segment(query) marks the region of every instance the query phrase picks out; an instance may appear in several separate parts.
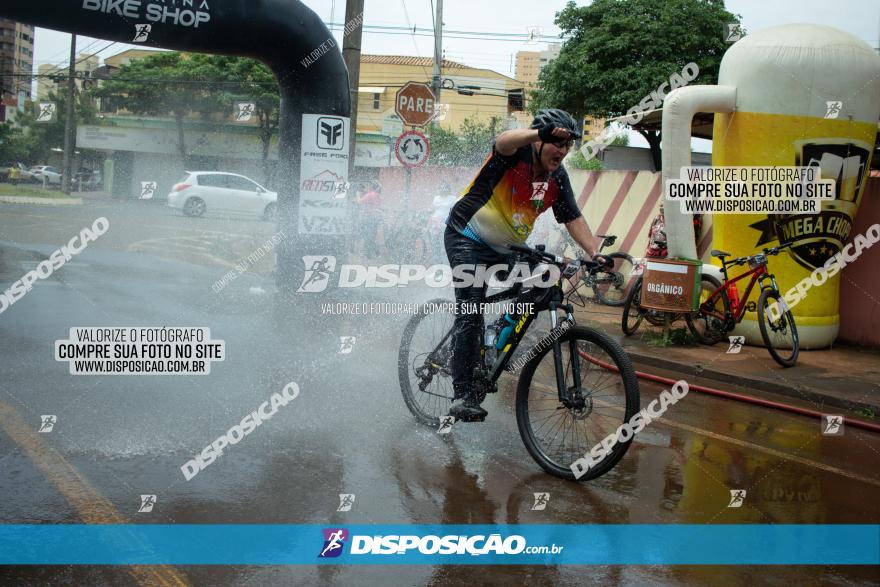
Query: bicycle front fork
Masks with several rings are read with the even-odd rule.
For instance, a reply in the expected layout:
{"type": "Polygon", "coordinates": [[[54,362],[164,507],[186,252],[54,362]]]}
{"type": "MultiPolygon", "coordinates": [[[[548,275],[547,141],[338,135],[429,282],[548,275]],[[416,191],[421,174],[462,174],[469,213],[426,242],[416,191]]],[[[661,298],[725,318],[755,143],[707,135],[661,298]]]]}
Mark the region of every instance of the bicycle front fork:
{"type": "Polygon", "coordinates": [[[569,304],[563,304],[556,302],[551,302],[549,308],[551,324],[552,347],[554,359],[554,364],[559,401],[567,408],[576,408],[583,407],[584,400],[580,388],[580,364],[576,339],[569,340],[569,345],[571,372],[573,379],[573,384],[570,388],[565,381],[565,370],[563,365],[562,346],[557,330],[561,326],[558,314],[559,308],[566,311],[565,321],[574,324],[573,307],[569,304]]]}

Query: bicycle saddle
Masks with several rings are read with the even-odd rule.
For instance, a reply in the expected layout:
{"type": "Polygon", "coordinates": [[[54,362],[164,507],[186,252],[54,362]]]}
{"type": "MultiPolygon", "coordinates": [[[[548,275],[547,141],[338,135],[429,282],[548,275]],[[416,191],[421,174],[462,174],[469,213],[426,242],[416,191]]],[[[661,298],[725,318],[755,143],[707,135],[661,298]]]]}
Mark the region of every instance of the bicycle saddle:
{"type": "Polygon", "coordinates": [[[711,256],[720,258],[722,259],[727,256],[731,256],[731,253],[722,251],[715,249],[714,248],[711,252],[711,256]]]}

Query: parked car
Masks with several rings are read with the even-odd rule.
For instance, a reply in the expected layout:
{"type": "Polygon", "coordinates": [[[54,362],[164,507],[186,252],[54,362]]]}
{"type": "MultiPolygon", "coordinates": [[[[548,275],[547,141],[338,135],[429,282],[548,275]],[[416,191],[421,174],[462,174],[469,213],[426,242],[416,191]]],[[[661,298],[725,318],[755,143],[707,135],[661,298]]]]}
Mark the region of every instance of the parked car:
{"type": "Polygon", "coordinates": [[[10,181],[9,173],[12,167],[18,167],[18,181],[21,183],[26,183],[36,181],[33,175],[25,165],[19,162],[8,162],[0,167],[0,178],[5,181],[10,181]]]}
{"type": "Polygon", "coordinates": [[[40,166],[31,167],[30,172],[38,183],[43,183],[44,175],[48,184],[55,184],[60,185],[62,181],[62,175],[60,170],[51,166],[42,165],[40,166]]]}
{"type": "Polygon", "coordinates": [[[167,198],[167,206],[183,211],[185,215],[194,217],[201,216],[207,212],[216,212],[251,215],[272,221],[276,216],[277,206],[277,193],[268,190],[256,182],[242,175],[231,173],[210,171],[187,172],[182,180],[173,186],[167,198]]]}

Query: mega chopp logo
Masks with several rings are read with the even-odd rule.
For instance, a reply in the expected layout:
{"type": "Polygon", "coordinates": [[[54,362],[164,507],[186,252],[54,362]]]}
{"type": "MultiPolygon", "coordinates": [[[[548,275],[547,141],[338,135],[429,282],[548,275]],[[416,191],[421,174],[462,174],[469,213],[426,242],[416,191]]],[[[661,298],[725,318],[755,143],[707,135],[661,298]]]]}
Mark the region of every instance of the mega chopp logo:
{"type": "Polygon", "coordinates": [[[821,213],[814,215],[769,215],[763,220],[753,223],[751,227],[761,232],[755,246],[760,247],[775,240],[782,244],[792,244],[789,254],[801,266],[811,271],[820,267],[840,252],[849,239],[854,220],[867,183],[871,150],[871,145],[850,139],[822,139],[796,142],[795,166],[819,168],[822,179],[835,180],[835,199],[821,202],[821,213]]]}

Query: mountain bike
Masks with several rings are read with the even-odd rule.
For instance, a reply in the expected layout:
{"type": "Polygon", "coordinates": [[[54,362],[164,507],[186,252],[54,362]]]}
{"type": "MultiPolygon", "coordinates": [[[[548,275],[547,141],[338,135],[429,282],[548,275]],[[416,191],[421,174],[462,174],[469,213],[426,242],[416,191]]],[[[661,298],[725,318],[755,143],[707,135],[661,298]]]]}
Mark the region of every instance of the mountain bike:
{"type": "Polygon", "coordinates": [[[764,248],[762,253],[738,258],[728,261],[724,259],[732,255],[727,252],[712,249],[711,256],[721,259],[724,284],[711,275],[703,274],[701,280],[701,302],[697,314],[685,316],[690,330],[703,344],[714,344],[721,340],[741,322],[747,308],[747,301],[756,282],[760,282],[761,293],[757,303],[757,313],[760,332],[768,351],[775,361],[784,367],[792,367],[796,362],[799,350],[799,339],[793,315],[782,298],[774,275],[768,272],[768,256],[777,254],[792,244],[788,243],[774,248],[764,248]],[[728,268],[748,264],[748,271],[732,279],[728,276],[728,268]],[[750,276],[750,280],[743,296],[739,296],[735,282],[750,276]]]}
{"type": "MultiPolygon", "coordinates": [[[[549,311],[551,332],[518,360],[525,361],[517,384],[515,408],[519,432],[529,454],[547,473],[570,480],[576,479],[569,466],[639,410],[638,382],[630,359],[617,342],[598,330],[575,325],[573,307],[562,289],[562,280],[575,278],[581,267],[591,273],[601,271],[599,264],[591,261],[569,261],[536,248],[514,244],[513,262],[526,261],[538,267],[554,265],[561,270],[559,279],[549,287],[536,287],[532,280],[548,275],[541,272],[485,299],[487,304],[514,299],[513,308],[529,308],[523,313],[503,316],[488,328],[483,324],[483,342],[474,378],[475,391],[481,401],[490,393],[498,392],[497,382],[508,366],[515,351],[540,312],[549,311]]],[[[400,385],[405,403],[417,422],[437,428],[453,401],[451,362],[455,305],[445,300],[434,300],[424,305],[408,323],[402,337],[398,361],[400,385]]],[[[630,442],[618,442],[605,458],[581,477],[581,481],[596,478],[611,470],[627,451],[630,442]]]]}
{"type": "MultiPolygon", "coordinates": [[[[603,304],[616,307],[623,306],[627,296],[634,266],[632,257],[626,253],[618,251],[602,255],[613,261],[613,266],[601,270],[594,273],[585,273],[580,284],[574,285],[577,290],[581,284],[592,288],[597,299],[603,304]]],[[[603,240],[597,252],[601,254],[604,249],[614,245],[617,237],[613,235],[596,235],[603,240]]],[[[570,234],[565,233],[563,242],[577,251],[579,247],[570,234]]]]}

